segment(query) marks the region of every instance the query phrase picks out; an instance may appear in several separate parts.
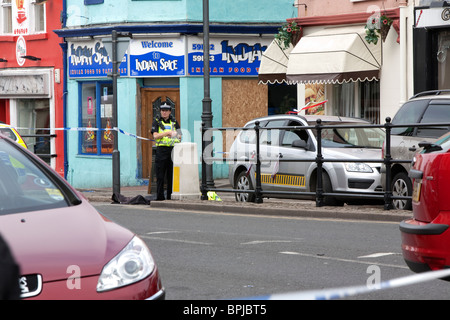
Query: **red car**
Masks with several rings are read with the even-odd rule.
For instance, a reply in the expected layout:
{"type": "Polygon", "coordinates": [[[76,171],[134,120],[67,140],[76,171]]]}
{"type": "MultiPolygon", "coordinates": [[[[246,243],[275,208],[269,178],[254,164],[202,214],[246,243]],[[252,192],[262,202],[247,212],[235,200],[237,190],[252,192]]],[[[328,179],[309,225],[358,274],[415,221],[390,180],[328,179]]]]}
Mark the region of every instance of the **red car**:
{"type": "Polygon", "coordinates": [[[434,143],[426,142],[418,144],[425,149],[416,156],[409,175],[413,180],[414,185],[412,198],[413,218],[400,223],[400,228],[402,239],[402,250],[404,259],[411,270],[415,272],[422,272],[441,269],[450,267],[450,197],[449,193],[450,187],[450,132],[434,143]]]}
{"type": "Polygon", "coordinates": [[[20,279],[18,279],[22,299],[164,299],[165,293],[158,270],[151,253],[143,241],[130,231],[114,223],[102,215],[79,193],[69,185],[40,159],[5,136],[0,135],[0,233],[7,242],[16,261],[20,268],[20,279]]]}

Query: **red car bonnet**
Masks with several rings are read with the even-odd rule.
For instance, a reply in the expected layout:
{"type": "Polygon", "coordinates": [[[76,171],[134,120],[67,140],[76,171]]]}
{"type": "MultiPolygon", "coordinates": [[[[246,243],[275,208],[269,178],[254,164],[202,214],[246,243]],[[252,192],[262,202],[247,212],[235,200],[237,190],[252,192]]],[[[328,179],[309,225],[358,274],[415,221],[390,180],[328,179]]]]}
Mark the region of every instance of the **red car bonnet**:
{"type": "Polygon", "coordinates": [[[135,234],[106,219],[95,210],[85,199],[80,205],[56,209],[6,215],[0,217],[0,232],[10,245],[13,254],[21,268],[21,274],[42,274],[44,282],[67,279],[72,274],[68,266],[78,266],[82,277],[100,274],[103,266],[122,250],[135,234]]]}

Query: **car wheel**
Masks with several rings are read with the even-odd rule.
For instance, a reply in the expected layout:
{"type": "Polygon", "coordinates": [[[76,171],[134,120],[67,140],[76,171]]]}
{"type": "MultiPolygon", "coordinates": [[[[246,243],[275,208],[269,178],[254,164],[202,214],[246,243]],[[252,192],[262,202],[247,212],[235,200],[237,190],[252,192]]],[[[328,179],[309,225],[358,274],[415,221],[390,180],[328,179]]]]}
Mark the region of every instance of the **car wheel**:
{"type": "MultiPolygon", "coordinates": [[[[333,193],[333,190],[330,178],[325,172],[322,176],[323,186],[323,192],[326,193],[333,193]]],[[[334,197],[330,196],[325,196],[324,199],[324,204],[327,206],[343,206],[344,202],[334,197]]]]}
{"type": "MultiPolygon", "coordinates": [[[[412,196],[412,184],[410,179],[405,172],[401,172],[396,174],[393,179],[391,184],[392,196],[412,196]]],[[[412,210],[412,205],[411,200],[397,199],[392,199],[393,209],[402,210],[412,210]]]]}
{"type": "MultiPolygon", "coordinates": [[[[235,179],[235,184],[234,188],[237,189],[245,191],[254,190],[250,177],[248,176],[246,171],[241,171],[243,172],[240,172],[236,180],[235,179]]],[[[255,194],[253,193],[235,193],[235,195],[236,201],[241,202],[254,202],[255,198],[255,194]]]]}

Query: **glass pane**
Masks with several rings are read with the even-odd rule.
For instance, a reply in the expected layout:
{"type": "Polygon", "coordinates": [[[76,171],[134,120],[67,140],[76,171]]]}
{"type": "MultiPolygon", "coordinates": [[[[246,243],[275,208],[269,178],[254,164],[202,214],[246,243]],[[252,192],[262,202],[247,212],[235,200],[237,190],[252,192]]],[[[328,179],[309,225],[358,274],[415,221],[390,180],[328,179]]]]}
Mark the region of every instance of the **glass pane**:
{"type": "Polygon", "coordinates": [[[50,121],[49,100],[45,99],[22,99],[17,101],[17,119],[18,127],[27,129],[19,129],[18,131],[20,135],[29,137],[23,137],[27,145],[29,150],[40,156],[48,163],[50,163],[50,121]]]}
{"type": "Polygon", "coordinates": [[[113,88],[112,84],[101,84],[100,87],[101,98],[100,99],[100,109],[101,123],[102,129],[104,129],[101,133],[101,144],[102,142],[101,151],[102,154],[111,154],[113,150],[114,141],[113,128],[113,92],[113,88]]]}
{"type": "Polygon", "coordinates": [[[85,131],[81,132],[81,143],[82,153],[97,153],[97,131],[93,130],[89,130],[89,128],[97,128],[96,105],[96,84],[83,84],[82,87],[82,122],[81,126],[88,129],[85,131]]]}
{"type": "Polygon", "coordinates": [[[448,51],[450,48],[450,32],[444,31],[439,33],[438,40],[438,51],[437,55],[438,65],[438,89],[448,89],[450,86],[450,64],[449,60],[448,51]]]}
{"type": "Polygon", "coordinates": [[[355,83],[344,83],[342,84],[337,84],[333,86],[333,115],[339,116],[350,117],[355,117],[355,107],[354,103],[355,91],[355,83]]]}
{"type": "MultiPolygon", "coordinates": [[[[450,105],[446,104],[430,104],[422,118],[421,123],[440,123],[438,122],[450,123],[450,105]]],[[[449,131],[449,126],[431,126],[429,127],[419,127],[417,130],[417,136],[422,137],[428,137],[435,138],[439,137],[449,131]]]]}
{"type": "MultiPolygon", "coordinates": [[[[420,119],[423,114],[424,110],[428,104],[429,100],[418,100],[407,102],[401,107],[392,120],[392,124],[396,125],[407,124],[413,124],[418,123],[420,119]]],[[[391,133],[397,135],[412,135],[414,128],[412,127],[396,127],[391,129],[391,133]]]]}
{"type": "Polygon", "coordinates": [[[52,182],[52,177],[47,175],[28,158],[25,153],[20,151],[18,146],[13,145],[4,140],[0,140],[0,215],[10,214],[18,212],[35,211],[46,209],[64,207],[69,206],[62,191],[52,182]]]}
{"type": "Polygon", "coordinates": [[[360,100],[361,114],[361,118],[365,119],[373,123],[380,123],[380,86],[379,81],[365,81],[360,84],[360,100]]]}
{"type": "Polygon", "coordinates": [[[45,31],[45,4],[41,4],[39,5],[35,5],[35,31],[38,32],[45,31]]]}

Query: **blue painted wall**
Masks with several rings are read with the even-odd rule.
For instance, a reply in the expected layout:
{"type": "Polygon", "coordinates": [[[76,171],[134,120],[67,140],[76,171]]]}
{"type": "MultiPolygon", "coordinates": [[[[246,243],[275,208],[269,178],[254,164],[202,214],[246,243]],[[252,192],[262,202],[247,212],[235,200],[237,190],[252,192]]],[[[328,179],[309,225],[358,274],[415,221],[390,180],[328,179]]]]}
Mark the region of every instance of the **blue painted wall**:
{"type": "MultiPolygon", "coordinates": [[[[203,0],[139,0],[135,1],[131,0],[104,0],[104,4],[84,5],[84,0],[67,0],[67,5],[68,17],[67,26],[70,27],[97,24],[116,23],[128,22],[129,23],[152,22],[172,22],[177,21],[194,22],[203,20],[203,0]]],[[[258,23],[256,22],[275,23],[282,22],[289,18],[296,16],[296,8],[293,6],[294,0],[234,0],[230,1],[220,0],[209,0],[210,12],[210,22],[224,22],[228,23],[245,22],[258,23]]]]}

